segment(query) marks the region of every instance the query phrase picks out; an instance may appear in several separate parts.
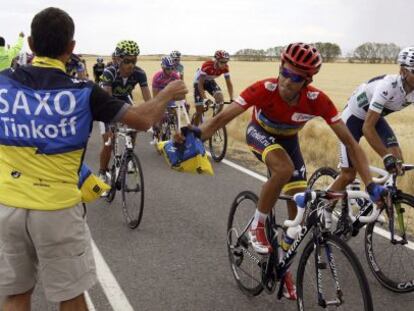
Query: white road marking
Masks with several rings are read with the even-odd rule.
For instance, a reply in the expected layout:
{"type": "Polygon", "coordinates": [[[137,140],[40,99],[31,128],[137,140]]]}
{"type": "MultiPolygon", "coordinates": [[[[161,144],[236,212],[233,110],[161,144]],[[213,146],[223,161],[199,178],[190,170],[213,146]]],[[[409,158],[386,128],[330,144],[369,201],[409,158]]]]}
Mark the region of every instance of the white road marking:
{"type": "Polygon", "coordinates": [[[92,247],[96,264],[97,273],[98,279],[108,300],[112,307],[113,311],[132,311],[134,310],[131,305],[121,288],[104,259],[102,255],[96,245],[92,239],[92,247]]]}
{"type": "Polygon", "coordinates": [[[96,311],[96,309],[92,301],[88,292],[87,291],[83,294],[85,294],[85,298],[88,309],[88,311],[96,311]]]}

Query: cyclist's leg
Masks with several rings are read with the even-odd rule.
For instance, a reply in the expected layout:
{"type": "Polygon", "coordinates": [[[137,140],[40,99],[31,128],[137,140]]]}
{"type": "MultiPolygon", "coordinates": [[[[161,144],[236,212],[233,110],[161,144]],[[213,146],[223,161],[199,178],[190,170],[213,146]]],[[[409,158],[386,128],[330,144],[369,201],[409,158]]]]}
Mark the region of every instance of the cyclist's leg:
{"type": "Polygon", "coordinates": [[[103,146],[101,150],[100,157],[100,167],[99,172],[100,176],[101,174],[105,175],[108,170],[108,166],[110,161],[113,144],[112,140],[114,139],[113,134],[112,132],[107,125],[107,124],[100,122],[100,128],[103,140],[103,146]],[[106,144],[107,143],[109,139],[111,139],[111,143],[108,147],[106,144]]]}
{"type": "Polygon", "coordinates": [[[193,124],[197,126],[201,123],[204,109],[203,103],[203,99],[201,97],[200,93],[198,89],[198,85],[196,82],[194,85],[194,96],[195,110],[196,110],[194,115],[193,124]]]}
{"type": "MultiPolygon", "coordinates": [[[[281,140],[280,139],[280,144],[286,151],[289,155],[292,160],[294,166],[294,170],[292,175],[288,183],[283,187],[282,192],[289,195],[293,195],[299,192],[302,192],[306,190],[307,184],[306,168],[301,151],[297,134],[295,136],[281,140]]],[[[297,212],[297,208],[295,203],[291,201],[287,201],[288,217],[290,219],[294,219],[297,212]]]]}
{"type": "MultiPolygon", "coordinates": [[[[403,155],[396,136],[386,120],[382,117],[380,117],[380,118],[377,122],[376,126],[376,130],[381,139],[383,143],[387,148],[388,153],[392,154],[398,159],[402,161],[403,161],[403,155]]],[[[403,174],[402,169],[403,168],[399,167],[399,174],[403,174]]]]}
{"type": "Polygon", "coordinates": [[[221,89],[215,81],[213,80],[211,84],[211,87],[214,99],[215,99],[216,104],[218,104],[218,112],[219,112],[223,109],[224,97],[223,93],[221,89]]]}
{"type": "MultiPolygon", "coordinates": [[[[345,190],[346,186],[353,182],[356,176],[356,170],[353,166],[350,157],[349,152],[344,144],[340,143],[340,164],[341,170],[339,175],[333,183],[330,188],[331,190],[336,191],[340,191],[345,190]]],[[[342,116],[342,119],[355,139],[358,143],[363,135],[362,128],[365,120],[362,120],[353,115],[348,109],[344,109],[342,116]]]]}
{"type": "Polygon", "coordinates": [[[252,245],[256,252],[266,254],[271,251],[271,247],[267,239],[264,229],[266,219],[271,209],[275,204],[283,186],[288,182],[294,170],[294,166],[289,156],[283,148],[277,141],[275,137],[265,131],[258,124],[250,123],[247,129],[246,140],[248,145],[257,158],[265,163],[271,172],[271,175],[267,182],[263,184],[259,198],[258,205],[249,232],[252,245]]]}

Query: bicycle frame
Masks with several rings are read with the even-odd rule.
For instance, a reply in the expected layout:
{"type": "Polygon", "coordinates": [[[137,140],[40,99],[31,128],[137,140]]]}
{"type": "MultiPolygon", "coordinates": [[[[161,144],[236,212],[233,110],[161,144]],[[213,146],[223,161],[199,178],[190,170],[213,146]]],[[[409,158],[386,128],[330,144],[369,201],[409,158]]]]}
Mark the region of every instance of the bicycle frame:
{"type": "MultiPolygon", "coordinates": [[[[120,176],[121,176],[120,172],[121,164],[123,160],[128,154],[133,152],[134,145],[133,142],[133,135],[137,130],[117,125],[111,128],[114,136],[113,145],[114,163],[115,167],[115,176],[112,177],[115,178],[115,184],[117,184],[120,176]],[[119,146],[120,137],[124,138],[125,144],[125,148],[121,153],[119,146]]],[[[104,145],[112,145],[111,139],[109,139],[104,145]]]]}
{"type": "MultiPolygon", "coordinates": [[[[314,244],[317,250],[324,242],[324,238],[331,234],[330,228],[325,227],[323,220],[325,208],[329,206],[328,202],[348,197],[355,198],[366,194],[361,191],[348,191],[342,192],[320,191],[313,191],[308,193],[306,217],[305,223],[295,240],[282,258],[279,258],[279,246],[277,238],[277,229],[281,227],[276,224],[275,218],[272,211],[269,218],[270,239],[273,250],[265,264],[265,270],[262,276],[262,282],[267,292],[272,293],[275,289],[276,284],[275,280],[282,280],[277,297],[282,298],[283,282],[283,277],[295,258],[299,247],[310,231],[312,231],[314,244]]],[[[338,295],[336,300],[330,301],[325,301],[324,298],[322,286],[319,281],[320,276],[316,277],[319,303],[321,306],[334,305],[339,305],[342,303],[341,296],[341,289],[339,283],[334,256],[332,254],[329,245],[326,245],[327,256],[329,259],[329,267],[335,281],[338,295]]],[[[305,209],[298,207],[299,213],[293,221],[288,220],[284,222],[285,226],[296,226],[302,222],[304,215],[305,209]]],[[[278,199],[287,200],[295,200],[295,197],[285,195],[281,195],[278,199]]],[[[320,263],[319,250],[315,254],[315,262],[320,263]]],[[[319,268],[317,270],[319,275],[319,268]]]]}

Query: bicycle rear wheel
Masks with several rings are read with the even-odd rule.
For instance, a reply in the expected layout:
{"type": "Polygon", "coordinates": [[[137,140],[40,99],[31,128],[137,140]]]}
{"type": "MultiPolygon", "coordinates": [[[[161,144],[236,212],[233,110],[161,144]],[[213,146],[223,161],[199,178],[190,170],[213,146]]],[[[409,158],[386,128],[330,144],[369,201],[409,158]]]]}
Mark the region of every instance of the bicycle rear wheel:
{"type": "MultiPolygon", "coordinates": [[[[314,190],[326,190],[334,181],[339,174],[336,170],[330,167],[321,167],[314,172],[309,179],[308,184],[309,189],[314,190]]],[[[333,215],[337,218],[341,217],[342,211],[342,200],[338,200],[333,210],[333,215]]]]}
{"type": "Polygon", "coordinates": [[[122,177],[121,181],[122,203],[122,207],[124,218],[128,226],[132,229],[134,229],[138,227],[142,219],[144,206],[144,179],[141,165],[137,156],[133,152],[129,152],[125,157],[121,167],[122,177]]]}
{"type": "Polygon", "coordinates": [[[297,274],[297,278],[298,310],[314,310],[320,308],[324,308],[327,310],[373,310],[373,304],[368,282],[361,265],[356,256],[347,244],[336,236],[329,234],[320,238],[315,252],[314,238],[307,244],[301,256],[298,267],[297,274]]]}
{"type": "Polygon", "coordinates": [[[333,182],[338,175],[339,173],[334,169],[330,167],[321,167],[314,172],[309,179],[308,183],[310,188],[313,190],[326,190],[333,182]]]}
{"type": "Polygon", "coordinates": [[[389,223],[390,219],[385,211],[381,213],[383,220],[368,224],[365,235],[365,251],[368,263],[374,275],[381,285],[392,291],[400,293],[414,292],[414,197],[410,195],[402,193],[398,193],[396,198],[393,203],[394,219],[393,223],[396,242],[391,242],[391,237],[389,223]]]}
{"type": "Polygon", "coordinates": [[[260,263],[261,257],[253,249],[250,243],[247,231],[249,227],[257,205],[258,199],[257,195],[249,191],[245,191],[238,194],[234,200],[229,215],[227,229],[227,245],[230,264],[233,275],[240,289],[246,294],[250,296],[254,296],[258,295],[262,292],[263,288],[261,281],[262,268],[260,263]]]}

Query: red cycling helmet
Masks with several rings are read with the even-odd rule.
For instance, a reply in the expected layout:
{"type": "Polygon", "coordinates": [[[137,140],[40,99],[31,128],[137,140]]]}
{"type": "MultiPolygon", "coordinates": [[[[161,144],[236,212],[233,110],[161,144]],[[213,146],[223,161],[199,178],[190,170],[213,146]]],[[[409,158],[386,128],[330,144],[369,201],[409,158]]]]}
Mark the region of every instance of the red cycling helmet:
{"type": "Polygon", "coordinates": [[[281,54],[281,58],[282,62],[286,62],[290,64],[300,70],[305,72],[307,75],[312,76],[316,74],[320,70],[322,63],[322,58],[318,50],[313,46],[309,44],[301,43],[291,43],[283,50],[281,54]]]}
{"type": "Polygon", "coordinates": [[[220,60],[223,59],[227,61],[230,59],[229,53],[223,50],[217,50],[214,55],[214,57],[216,60],[220,60]]]}

